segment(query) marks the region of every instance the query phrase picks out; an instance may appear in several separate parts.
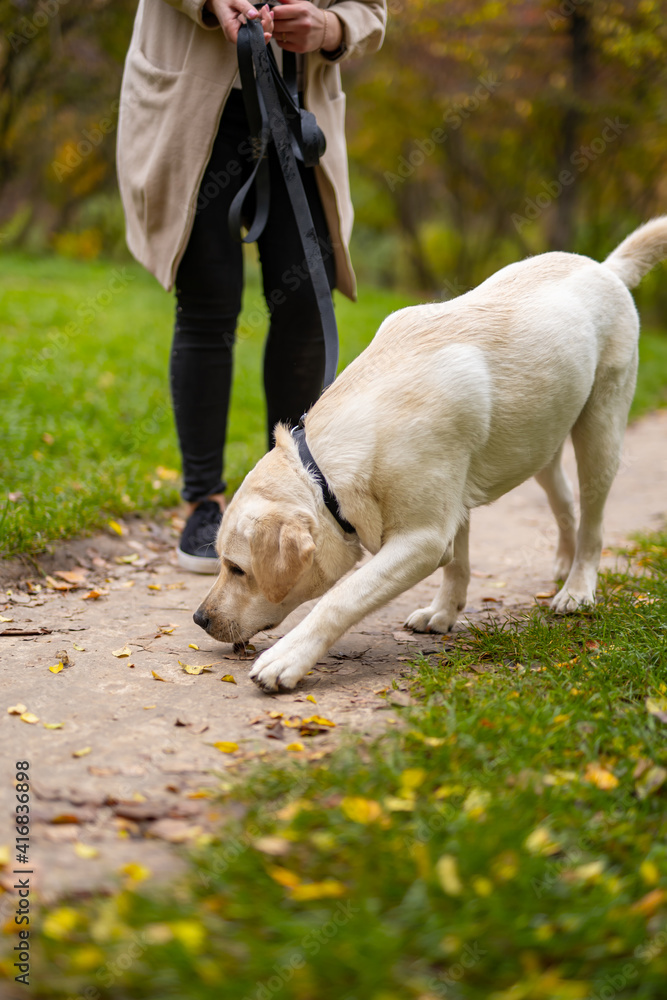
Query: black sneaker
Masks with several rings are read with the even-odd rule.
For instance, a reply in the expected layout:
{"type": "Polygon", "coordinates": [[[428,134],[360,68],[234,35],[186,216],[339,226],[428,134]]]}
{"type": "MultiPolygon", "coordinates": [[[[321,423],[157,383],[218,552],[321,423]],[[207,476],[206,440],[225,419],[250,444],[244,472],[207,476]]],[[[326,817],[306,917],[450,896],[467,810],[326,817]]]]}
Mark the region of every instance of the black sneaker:
{"type": "Polygon", "coordinates": [[[215,548],[215,542],[222,519],[222,512],[217,502],[210,500],[204,500],[195,509],[186,522],[177,551],[177,562],[180,567],[191,572],[206,574],[215,574],[220,570],[220,564],[215,548]]]}

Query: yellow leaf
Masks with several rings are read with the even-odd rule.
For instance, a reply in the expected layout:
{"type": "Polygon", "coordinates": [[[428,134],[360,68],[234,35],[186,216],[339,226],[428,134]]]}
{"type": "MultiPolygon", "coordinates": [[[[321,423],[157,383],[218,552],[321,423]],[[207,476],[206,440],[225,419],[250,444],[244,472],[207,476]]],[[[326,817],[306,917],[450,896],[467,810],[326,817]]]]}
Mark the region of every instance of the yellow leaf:
{"type": "Polygon", "coordinates": [[[663,722],[667,722],[667,698],[647,698],[645,701],[645,705],[648,712],[663,722]]]}
{"type": "Polygon", "coordinates": [[[541,854],[546,856],[559,852],[561,845],[554,838],[550,830],[545,826],[539,826],[525,839],[525,846],[532,854],[541,854]]]}
{"type": "Polygon", "coordinates": [[[73,643],[73,648],[78,651],[85,651],[85,647],[82,647],[78,645],[75,643],[73,643]]]}
{"type": "Polygon", "coordinates": [[[362,797],[345,797],[341,802],[341,809],[348,819],[358,823],[366,825],[378,819],[382,812],[380,804],[374,800],[369,800],[362,797]]]}
{"type": "Polygon", "coordinates": [[[393,796],[389,796],[383,800],[383,804],[386,809],[391,812],[402,811],[406,812],[415,810],[415,801],[414,797],[408,798],[402,798],[393,796]]]}
{"type": "Polygon", "coordinates": [[[302,751],[305,749],[304,745],[300,742],[292,742],[286,746],[286,750],[291,751],[296,751],[294,752],[302,751]]]}
{"type": "Polygon", "coordinates": [[[136,862],[129,862],[121,867],[119,870],[120,873],[125,875],[134,882],[140,882],[146,880],[152,874],[151,869],[136,862]]]}
{"type": "Polygon", "coordinates": [[[279,884],[285,887],[292,889],[300,884],[300,876],[283,867],[274,865],[268,868],[267,871],[271,878],[279,884]]]}
{"type": "Polygon", "coordinates": [[[202,948],[206,937],[206,931],[202,924],[196,922],[192,919],[187,920],[171,921],[168,925],[174,936],[183,946],[188,952],[195,953],[199,952],[202,948]]]}
{"type": "Polygon", "coordinates": [[[64,727],[64,723],[61,722],[57,723],[43,723],[43,727],[52,730],[62,729],[64,727]]]}
{"type": "Polygon", "coordinates": [[[62,662],[60,662],[48,668],[50,672],[56,674],[63,670],[64,667],[62,662]]]}
{"type": "Polygon", "coordinates": [[[302,901],[329,898],[336,898],[345,895],[346,891],[346,887],[339,881],[332,879],[326,879],[321,882],[309,883],[298,885],[291,889],[291,898],[295,900],[302,901]]]}
{"type": "Polygon", "coordinates": [[[157,583],[159,584],[149,584],[147,585],[147,589],[154,591],[161,591],[162,587],[161,584],[157,583]]]}
{"type": "Polygon", "coordinates": [[[222,753],[232,753],[236,752],[239,748],[238,744],[234,742],[222,741],[211,744],[222,753]]]}
{"type": "Polygon", "coordinates": [[[303,724],[312,723],[329,727],[335,727],[336,723],[332,721],[317,715],[302,719],[303,724]]]}
{"type": "Polygon", "coordinates": [[[462,807],[464,812],[474,819],[483,815],[485,809],[491,800],[491,793],[485,790],[473,788],[464,801],[462,807]]]}
{"type": "Polygon", "coordinates": [[[483,876],[478,876],[472,879],[472,887],[476,894],[483,897],[487,897],[493,893],[493,884],[490,879],[483,876]]]}
{"type": "Polygon", "coordinates": [[[99,852],[94,846],[83,843],[77,842],[74,845],[74,851],[79,858],[86,859],[93,859],[99,856],[99,852]]]}
{"type": "Polygon", "coordinates": [[[122,526],[118,522],[114,520],[109,520],[108,525],[114,532],[120,536],[124,535],[124,530],[122,526]]]}
{"type": "Polygon", "coordinates": [[[155,670],[152,670],[151,673],[154,679],[158,681],[166,682],[164,678],[159,675],[155,670]]]}
{"type": "Polygon", "coordinates": [[[21,721],[23,721],[29,724],[35,724],[39,721],[39,717],[30,712],[25,711],[20,716],[21,721]]]}
{"type": "Polygon", "coordinates": [[[189,643],[187,648],[191,648],[195,650],[199,650],[199,646],[195,643],[189,643]]]}
{"type": "Polygon", "coordinates": [[[77,925],[79,920],[79,915],[75,909],[68,907],[61,907],[48,913],[42,920],[42,931],[48,937],[57,940],[64,940],[77,925]]]}
{"type": "Polygon", "coordinates": [[[426,777],[426,771],[421,768],[410,768],[402,772],[400,779],[401,789],[407,792],[411,792],[422,784],[426,777]]]}
{"type": "Polygon", "coordinates": [[[660,873],[655,863],[649,859],[645,859],[641,864],[639,868],[639,872],[644,882],[648,885],[656,885],[660,878],[660,873]]]}
{"type": "Polygon", "coordinates": [[[458,868],[456,858],[451,855],[442,855],[436,863],[436,872],[441,886],[446,893],[451,896],[457,896],[461,894],[463,890],[463,886],[458,873],[458,868]]]}
{"type": "Polygon", "coordinates": [[[21,715],[27,711],[27,707],[21,703],[16,704],[18,705],[7,707],[7,713],[13,715],[21,715]]]}
{"type": "Polygon", "coordinates": [[[258,838],[252,842],[252,847],[263,853],[273,856],[282,856],[288,853],[294,846],[291,841],[281,837],[275,836],[264,836],[258,838]]]}
{"type": "Polygon", "coordinates": [[[618,778],[610,771],[598,764],[592,762],[587,765],[583,779],[593,784],[598,788],[602,790],[611,790],[617,787],[619,783],[618,778]]]}
{"type": "Polygon", "coordinates": [[[197,676],[203,673],[203,672],[212,668],[213,664],[197,665],[189,665],[179,660],[178,663],[186,673],[197,676]]]}
{"type": "Polygon", "coordinates": [[[79,758],[85,756],[91,752],[92,748],[89,746],[76,751],[72,752],[72,757],[79,758]]]}
{"type": "Polygon", "coordinates": [[[14,619],[11,617],[7,617],[0,615],[0,622],[5,623],[9,623],[13,622],[14,619]]]}
{"type": "Polygon", "coordinates": [[[143,709],[146,710],[150,710],[156,708],[156,705],[154,704],[152,705],[143,706],[143,709]]]}
{"type": "Polygon", "coordinates": [[[234,684],[238,684],[237,683],[233,675],[229,674],[227,674],[220,677],[221,681],[234,684]]]}
{"type": "Polygon", "coordinates": [[[112,655],[118,658],[127,657],[131,656],[131,648],[127,645],[122,646],[124,647],[117,649],[119,650],[112,651],[112,655]]]}
{"type": "Polygon", "coordinates": [[[597,860],[575,867],[572,873],[575,879],[582,881],[590,881],[598,878],[603,872],[605,868],[605,862],[602,860],[597,860]]]}
{"type": "Polygon", "coordinates": [[[314,696],[312,695],[306,695],[306,700],[312,703],[317,704],[317,702],[314,696]]]}

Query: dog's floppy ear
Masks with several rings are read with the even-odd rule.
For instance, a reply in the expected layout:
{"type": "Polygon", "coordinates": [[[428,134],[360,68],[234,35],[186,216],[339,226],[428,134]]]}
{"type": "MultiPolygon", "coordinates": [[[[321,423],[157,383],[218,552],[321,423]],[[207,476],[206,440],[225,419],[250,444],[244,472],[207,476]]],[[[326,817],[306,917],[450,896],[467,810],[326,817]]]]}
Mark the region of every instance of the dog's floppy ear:
{"type": "Polygon", "coordinates": [[[276,517],[259,520],[252,536],[250,545],[252,570],[261,592],[272,603],[277,604],[282,601],[306,570],[312,565],[315,548],[315,542],[305,523],[298,521],[285,521],[276,517]]]}

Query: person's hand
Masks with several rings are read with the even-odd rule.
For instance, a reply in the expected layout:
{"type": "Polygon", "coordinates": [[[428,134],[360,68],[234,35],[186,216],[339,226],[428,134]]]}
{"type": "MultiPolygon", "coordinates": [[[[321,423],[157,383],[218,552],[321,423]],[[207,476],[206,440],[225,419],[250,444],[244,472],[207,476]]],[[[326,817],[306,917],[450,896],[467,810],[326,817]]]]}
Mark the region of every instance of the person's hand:
{"type": "Polygon", "coordinates": [[[205,7],[217,17],[226,38],[231,43],[236,44],[238,35],[239,27],[248,20],[253,20],[257,18],[261,18],[265,41],[269,42],[273,33],[273,14],[268,5],[258,11],[246,0],[207,0],[205,7]]]}
{"type": "Polygon", "coordinates": [[[274,38],[283,50],[299,53],[304,53],[321,49],[332,51],[340,46],[342,39],[342,28],[339,19],[333,14],[317,7],[308,0],[281,0],[281,5],[273,9],[274,21],[274,38]]]}

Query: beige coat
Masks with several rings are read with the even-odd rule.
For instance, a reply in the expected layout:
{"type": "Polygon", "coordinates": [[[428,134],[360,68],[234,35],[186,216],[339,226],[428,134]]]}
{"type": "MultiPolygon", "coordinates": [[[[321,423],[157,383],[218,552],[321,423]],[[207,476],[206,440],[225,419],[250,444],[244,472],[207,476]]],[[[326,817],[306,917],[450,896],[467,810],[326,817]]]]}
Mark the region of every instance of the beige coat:
{"type": "MultiPolygon", "coordinates": [[[[221,30],[204,23],[202,18],[203,0],[140,0],[122,83],[117,160],[119,183],[126,217],[127,241],[132,254],[170,290],[192,229],[200,183],[205,172],[224,107],[237,72],[236,48],[227,42],[221,30]]],[[[334,246],[338,288],[349,297],[355,297],[355,281],[348,250],[354,214],[350,197],[344,124],[346,99],[341,87],[339,66],[314,51],[306,56],[304,103],[314,114],[327,139],[327,149],[317,170],[318,185],[334,246]]],[[[319,7],[332,7],[340,20],[347,49],[343,58],[377,50],[382,44],[386,19],[386,0],[313,0],[319,7]]]]}

